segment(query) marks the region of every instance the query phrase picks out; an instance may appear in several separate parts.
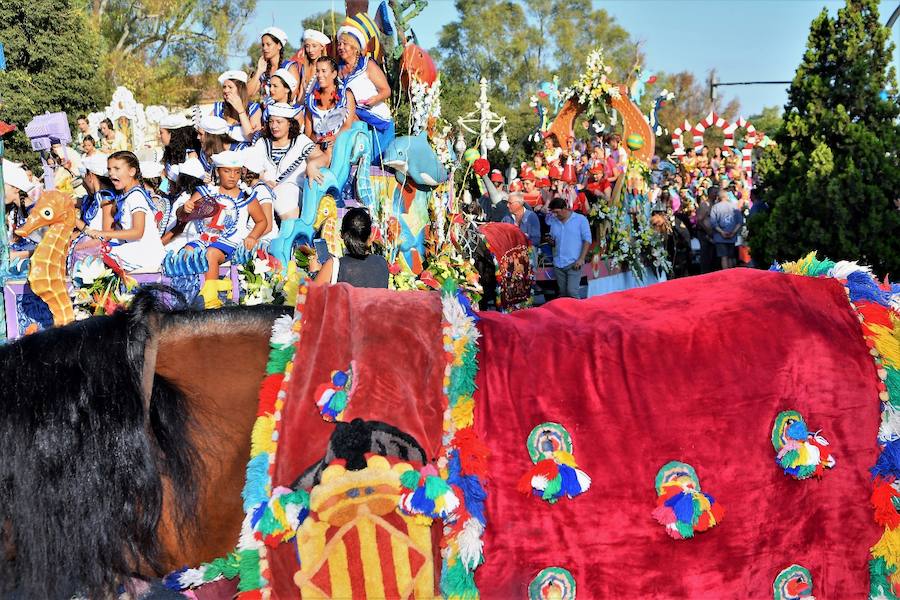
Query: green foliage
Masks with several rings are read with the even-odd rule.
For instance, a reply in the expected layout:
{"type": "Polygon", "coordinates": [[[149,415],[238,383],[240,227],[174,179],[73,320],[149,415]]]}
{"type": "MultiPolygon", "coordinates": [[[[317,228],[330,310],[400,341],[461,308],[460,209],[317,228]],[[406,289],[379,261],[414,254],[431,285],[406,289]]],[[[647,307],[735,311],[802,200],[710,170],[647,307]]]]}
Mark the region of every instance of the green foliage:
{"type": "Polygon", "coordinates": [[[39,162],[22,130],[37,113],[65,111],[74,130],[74,122],[78,115],[95,110],[108,102],[109,90],[101,76],[100,38],[83,11],[80,0],[0,0],[0,40],[4,43],[8,70],[0,73],[0,87],[3,103],[0,107],[0,119],[16,125],[20,130],[8,137],[7,154],[11,159],[24,161],[33,166],[39,162]]]}
{"type": "Polygon", "coordinates": [[[891,61],[893,44],[889,43],[889,31],[880,24],[876,0],[849,0],[833,20],[825,10],[812,22],[806,51],[789,90],[783,126],[774,137],[779,147],[765,154],[757,169],[761,180],[760,193],[772,209],[750,222],[750,241],[756,261],[765,267],[773,260],[793,260],[814,249],[833,259],[858,259],[873,266],[881,273],[900,273],[900,213],[894,205],[900,186],[900,129],[894,70],[891,61]],[[881,90],[888,90],[893,98],[881,99],[881,90]]]}
{"type": "Polygon", "coordinates": [[[762,132],[772,138],[776,136],[783,124],[783,120],[781,107],[775,106],[764,107],[760,114],[752,115],[747,119],[756,127],[757,131],[762,132]]]}
{"type": "Polygon", "coordinates": [[[195,76],[207,73],[218,73],[226,67],[228,54],[244,45],[240,29],[255,8],[256,0],[80,0],[90,8],[92,17],[99,26],[106,49],[105,74],[112,85],[123,85],[132,90],[138,100],[146,104],[184,105],[195,99],[200,93],[195,76]]]}
{"type": "Polygon", "coordinates": [[[473,110],[479,93],[478,83],[483,76],[488,82],[492,109],[509,120],[506,129],[512,149],[507,156],[493,150],[491,157],[501,169],[509,163],[517,167],[535,149],[525,140],[539,122],[528,104],[529,98],[538,91],[540,83],[559,75],[560,88],[568,86],[583,71],[588,54],[597,46],[603,46],[607,61],[613,68],[613,78],[624,82],[641,54],[626,32],[605,10],[595,10],[590,0],[527,0],[524,4],[505,0],[456,0],[455,6],[460,18],[442,27],[438,47],[429,51],[441,70],[443,116],[455,125],[457,118],[473,110]]]}
{"type": "MultiPolygon", "coordinates": [[[[312,14],[301,21],[301,37],[303,31],[307,29],[314,29],[322,32],[332,39],[332,45],[334,45],[337,31],[341,26],[345,18],[344,13],[330,10],[312,14]]],[[[298,40],[299,45],[302,40],[298,40]]]]}

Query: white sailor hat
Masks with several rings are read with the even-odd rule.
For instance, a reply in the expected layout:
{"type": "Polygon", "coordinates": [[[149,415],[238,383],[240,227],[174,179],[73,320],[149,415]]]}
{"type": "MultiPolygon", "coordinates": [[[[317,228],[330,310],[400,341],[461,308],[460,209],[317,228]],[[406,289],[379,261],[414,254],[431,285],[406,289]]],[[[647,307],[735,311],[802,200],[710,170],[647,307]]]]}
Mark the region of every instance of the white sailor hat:
{"type": "Polygon", "coordinates": [[[296,89],[298,85],[298,81],[288,69],[280,68],[274,72],[273,76],[276,76],[282,79],[288,87],[292,90],[296,89]]]}
{"type": "Polygon", "coordinates": [[[269,106],[267,110],[270,118],[273,117],[279,117],[289,119],[295,118],[300,109],[287,103],[276,103],[269,106]]]}
{"type": "Polygon", "coordinates": [[[270,27],[265,29],[261,32],[260,37],[264,35],[268,35],[272,37],[278,41],[284,46],[287,42],[288,38],[287,34],[281,29],[276,27],[270,27]]]}
{"type": "Polygon", "coordinates": [[[28,177],[27,173],[20,165],[3,158],[2,163],[3,167],[4,183],[12,186],[26,193],[30,192],[34,189],[35,185],[28,177]]]}
{"type": "Polygon", "coordinates": [[[206,175],[206,171],[202,164],[196,156],[191,156],[182,163],[169,168],[174,171],[177,167],[177,175],[186,175],[194,177],[198,179],[203,179],[206,175]]]}
{"type": "Polygon", "coordinates": [[[246,84],[248,80],[248,76],[247,73],[241,70],[229,70],[224,72],[219,76],[218,81],[220,85],[224,85],[225,80],[234,80],[239,81],[246,84]]]}
{"type": "Polygon", "coordinates": [[[181,113],[172,113],[167,115],[160,121],[159,126],[161,128],[169,130],[192,126],[192,122],[185,116],[181,113]]]}
{"type": "Polygon", "coordinates": [[[264,156],[260,152],[256,151],[252,148],[248,148],[244,150],[244,168],[251,172],[258,174],[262,174],[266,170],[267,162],[264,156]]]}
{"type": "Polygon", "coordinates": [[[212,134],[225,135],[229,133],[230,126],[225,119],[212,115],[205,115],[200,119],[199,128],[205,132],[212,134]]]}
{"type": "Polygon", "coordinates": [[[213,164],[218,168],[219,167],[229,168],[242,167],[244,163],[244,157],[243,152],[227,150],[220,153],[212,155],[213,164]]]}
{"type": "Polygon", "coordinates": [[[82,159],[82,167],[83,175],[89,172],[99,176],[106,177],[108,176],[108,162],[107,164],[108,155],[98,152],[91,156],[87,156],[82,159]]]}
{"type": "Polygon", "coordinates": [[[323,33],[317,30],[311,29],[306,29],[303,34],[303,41],[309,40],[320,43],[324,46],[330,43],[330,38],[323,33]]]}
{"type": "Polygon", "coordinates": [[[144,178],[156,178],[161,176],[163,171],[163,166],[161,163],[154,161],[140,161],[139,165],[141,173],[144,178]]]}

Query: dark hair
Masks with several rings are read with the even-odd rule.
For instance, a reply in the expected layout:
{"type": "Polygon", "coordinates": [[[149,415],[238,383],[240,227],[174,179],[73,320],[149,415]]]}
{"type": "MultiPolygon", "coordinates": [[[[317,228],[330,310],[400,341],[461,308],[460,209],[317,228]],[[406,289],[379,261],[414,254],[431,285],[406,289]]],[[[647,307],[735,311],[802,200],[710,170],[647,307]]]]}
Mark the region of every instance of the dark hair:
{"type": "Polygon", "coordinates": [[[174,200],[178,198],[182,193],[187,192],[191,195],[199,187],[205,184],[203,180],[194,176],[186,174],[179,174],[174,186],[171,191],[171,198],[174,200]]]}
{"type": "Polygon", "coordinates": [[[136,170],[135,178],[140,182],[143,183],[142,173],[141,173],[139,161],[136,155],[130,151],[118,151],[108,156],[107,160],[120,160],[126,162],[128,166],[136,170]]]}
{"type": "MultiPolygon", "coordinates": [[[[279,69],[284,60],[284,44],[279,40],[270,34],[266,33],[260,37],[269,37],[272,41],[280,45],[279,52],[279,56],[277,64],[275,70],[279,69]]],[[[268,66],[267,64],[266,75],[271,76],[268,72],[268,66]]]]}
{"type": "Polygon", "coordinates": [[[718,199],[720,190],[718,186],[713,185],[708,188],[707,193],[707,197],[711,204],[716,202],[718,199]]]}
{"type": "Polygon", "coordinates": [[[568,209],[567,201],[559,197],[555,197],[550,201],[549,206],[549,210],[562,209],[568,209]]]}
{"type": "Polygon", "coordinates": [[[82,119],[87,121],[88,119],[88,117],[84,114],[80,114],[76,119],[76,121],[82,120],[82,119]]]}
{"type": "Polygon", "coordinates": [[[98,131],[100,130],[100,126],[104,124],[106,124],[108,128],[112,131],[114,131],[114,126],[112,122],[109,118],[104,118],[100,123],[98,126],[98,131]]]}
{"type": "Polygon", "coordinates": [[[164,149],[162,160],[164,165],[173,165],[183,163],[189,150],[199,154],[200,148],[200,143],[195,128],[188,126],[170,130],[170,142],[164,149]]]}
{"type": "Polygon", "coordinates": [[[363,257],[369,254],[368,241],[371,235],[372,225],[372,221],[367,209],[357,207],[349,209],[343,218],[341,226],[341,235],[347,254],[353,257],[363,257]]]}
{"type": "MultiPolygon", "coordinates": [[[[291,141],[292,140],[298,137],[301,133],[300,124],[295,118],[290,118],[288,137],[291,141]]],[[[264,129],[264,136],[271,140],[275,140],[270,128],[271,121],[273,117],[270,117],[266,123],[264,129]]]]}
{"type": "Polygon", "coordinates": [[[334,71],[338,71],[338,65],[335,59],[328,55],[324,55],[315,60],[315,64],[322,62],[328,62],[334,71]]]}
{"type": "Polygon", "coordinates": [[[96,140],[90,135],[85,135],[81,143],[89,141],[90,142],[96,146],[96,140]]]}
{"type": "Polygon", "coordinates": [[[161,183],[162,177],[155,177],[153,178],[143,178],[144,189],[151,188],[147,190],[155,194],[159,194],[159,188],[161,183]]]}

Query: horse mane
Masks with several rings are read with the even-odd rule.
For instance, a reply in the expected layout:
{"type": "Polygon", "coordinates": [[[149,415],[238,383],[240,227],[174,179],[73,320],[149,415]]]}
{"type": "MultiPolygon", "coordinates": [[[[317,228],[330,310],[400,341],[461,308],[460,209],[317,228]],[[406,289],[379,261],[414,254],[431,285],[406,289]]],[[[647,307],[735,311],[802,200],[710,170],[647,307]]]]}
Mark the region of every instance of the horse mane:
{"type": "MultiPolygon", "coordinates": [[[[130,309],[34,334],[0,348],[0,517],[0,591],[10,583],[29,598],[61,598],[78,593],[101,598],[114,591],[130,574],[160,572],[160,547],[157,535],[163,504],[163,477],[171,484],[176,521],[188,522],[197,505],[200,461],[188,435],[192,419],[183,393],[163,378],[155,374],[149,408],[145,405],[142,386],[145,346],[168,319],[183,321],[223,320],[223,314],[166,308],[157,288],[139,290],[130,309]]],[[[252,311],[237,309],[235,314],[248,314],[252,311]]]]}

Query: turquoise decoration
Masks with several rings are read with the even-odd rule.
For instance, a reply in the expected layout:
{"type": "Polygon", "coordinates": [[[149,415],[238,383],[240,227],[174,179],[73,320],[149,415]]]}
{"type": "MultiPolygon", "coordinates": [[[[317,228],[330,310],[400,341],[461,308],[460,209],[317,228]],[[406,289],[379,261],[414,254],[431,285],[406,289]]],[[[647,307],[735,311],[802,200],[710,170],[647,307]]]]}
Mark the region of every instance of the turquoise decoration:
{"type": "Polygon", "coordinates": [[[315,392],[316,401],[324,420],[331,422],[342,421],[344,413],[353,393],[354,383],[355,362],[352,361],[349,367],[345,370],[336,370],[331,372],[329,383],[318,386],[315,392]]]}
{"type": "Polygon", "coordinates": [[[567,569],[560,567],[547,567],[539,572],[528,586],[528,600],[576,600],[576,583],[573,576],[567,569]]]}
{"type": "Polygon", "coordinates": [[[773,600],[799,600],[803,599],[814,600],[812,595],[813,591],[813,584],[812,577],[808,569],[796,564],[792,565],[781,571],[774,581],[773,586],[773,600]]]}

